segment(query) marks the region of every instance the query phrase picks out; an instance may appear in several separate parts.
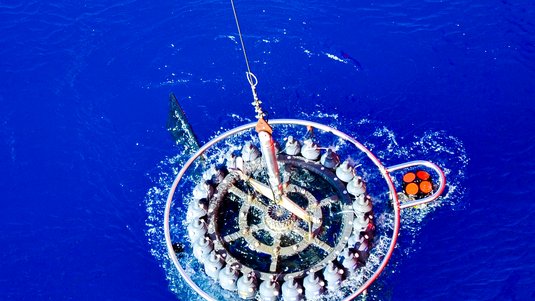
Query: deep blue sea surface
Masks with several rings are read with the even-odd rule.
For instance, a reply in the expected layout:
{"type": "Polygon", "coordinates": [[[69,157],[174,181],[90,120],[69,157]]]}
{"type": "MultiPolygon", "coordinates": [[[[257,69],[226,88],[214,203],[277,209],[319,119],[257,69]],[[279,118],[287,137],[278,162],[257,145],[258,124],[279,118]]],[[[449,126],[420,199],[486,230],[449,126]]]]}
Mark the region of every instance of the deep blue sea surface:
{"type": "MultiPolygon", "coordinates": [[[[219,132],[254,120],[250,91],[244,75],[245,67],[229,1],[106,1],[0,1],[0,186],[2,206],[0,213],[0,300],[185,300],[189,295],[175,284],[163,244],[163,197],[175,171],[186,158],[166,130],[169,92],[175,92],[199,137],[204,143],[219,132]]],[[[418,158],[430,160],[445,168],[449,185],[440,204],[425,212],[404,213],[398,247],[386,270],[370,290],[371,300],[535,300],[535,3],[529,0],[421,1],[318,1],[314,0],[268,1],[235,0],[252,69],[259,79],[258,91],[271,118],[302,118],[328,123],[365,141],[387,166],[418,158]]]]}

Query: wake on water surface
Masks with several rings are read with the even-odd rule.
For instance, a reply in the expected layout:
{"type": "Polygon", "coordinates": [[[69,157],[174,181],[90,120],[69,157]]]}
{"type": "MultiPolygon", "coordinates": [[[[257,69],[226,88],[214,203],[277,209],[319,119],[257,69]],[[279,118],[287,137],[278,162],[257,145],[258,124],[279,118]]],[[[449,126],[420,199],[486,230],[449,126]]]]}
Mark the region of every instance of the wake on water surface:
{"type": "MultiPolygon", "coordinates": [[[[422,207],[401,210],[401,232],[403,239],[398,241],[395,253],[399,253],[403,256],[409,256],[413,251],[425,217],[437,210],[456,210],[463,206],[461,201],[464,193],[463,181],[466,168],[469,160],[463,145],[460,140],[441,131],[430,131],[411,137],[400,137],[382,123],[367,119],[357,121],[343,120],[337,115],[331,115],[318,112],[311,114],[301,114],[298,118],[322,123],[345,132],[362,143],[379,158],[384,165],[388,166],[413,160],[423,159],[433,162],[442,168],[447,178],[447,184],[445,192],[438,200],[422,207]]],[[[170,188],[178,172],[191,155],[191,150],[187,144],[178,144],[177,150],[178,155],[163,159],[154,172],[149,175],[154,185],[147,193],[145,200],[147,214],[146,225],[146,234],[151,248],[150,252],[154,256],[165,271],[170,289],[177,294],[177,299],[202,300],[181,278],[168,255],[163,229],[165,205],[170,188]]],[[[368,264],[370,269],[376,267],[387,250],[391,239],[386,237],[374,242],[373,250],[368,264]]],[[[374,284],[369,291],[368,299],[377,300],[384,300],[381,284],[374,284]]],[[[377,216],[376,224],[381,224],[390,229],[392,224],[393,214],[385,213],[377,216]]],[[[195,274],[192,268],[196,264],[192,256],[184,254],[183,262],[187,263],[189,269],[188,273],[195,274]]],[[[394,272],[396,263],[391,261],[386,267],[386,271],[394,272]]],[[[233,113],[229,118],[241,120],[247,120],[233,113]]],[[[187,204],[181,204],[178,210],[187,211],[187,204]]],[[[209,139],[219,135],[222,130],[209,139]]],[[[184,230],[178,232],[187,233],[184,230]]],[[[398,188],[399,183],[395,183],[398,188]]]]}

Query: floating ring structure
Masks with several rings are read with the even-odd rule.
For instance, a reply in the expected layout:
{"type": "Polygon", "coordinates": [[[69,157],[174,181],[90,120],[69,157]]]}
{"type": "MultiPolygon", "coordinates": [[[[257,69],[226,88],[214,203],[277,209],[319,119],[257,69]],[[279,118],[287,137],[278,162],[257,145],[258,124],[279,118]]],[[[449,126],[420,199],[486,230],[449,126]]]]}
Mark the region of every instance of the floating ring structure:
{"type": "Polygon", "coordinates": [[[366,290],[380,275],[392,255],[400,228],[400,209],[424,204],[438,198],[445,188],[445,177],[439,167],[429,161],[413,161],[386,168],[369,149],[352,137],[334,128],[315,122],[293,119],[279,119],[268,122],[273,126],[307,130],[308,135],[302,142],[287,135],[284,147],[279,146],[277,157],[287,202],[283,204],[271,194],[261,154],[255,146],[254,136],[244,137],[257,123],[251,123],[235,128],[216,137],[203,146],[189,159],[178,173],[168,195],[164,216],[164,231],[169,256],[185,282],[206,300],[232,299],[285,300],[314,300],[324,298],[350,301],[366,290]],[[424,198],[400,203],[391,172],[413,167],[422,166],[435,172],[439,178],[433,193],[424,198]],[[311,127],[320,131],[322,136],[330,136],[330,142],[344,145],[346,160],[341,160],[336,147],[321,147],[316,143],[317,137],[311,137],[311,127]],[[184,183],[188,171],[195,175],[189,178],[190,186],[180,190],[181,205],[187,208],[185,216],[179,217],[172,214],[173,203],[179,205],[176,194],[179,183],[184,183]],[[175,247],[178,239],[184,241],[185,249],[194,256],[180,263],[175,247]],[[381,254],[373,264],[367,260],[382,236],[387,241],[381,254]],[[388,214],[389,218],[376,218],[376,207],[388,214]],[[218,160],[200,159],[215,152],[218,160]],[[213,151],[214,145],[226,142],[225,148],[213,151]],[[353,161],[365,159],[370,162],[363,164],[353,161]],[[196,265],[185,270],[183,264],[196,265]],[[188,235],[172,234],[181,230],[188,235]],[[367,273],[360,272],[364,266],[368,268],[367,273]],[[227,141],[239,140],[236,145],[227,141]]]}

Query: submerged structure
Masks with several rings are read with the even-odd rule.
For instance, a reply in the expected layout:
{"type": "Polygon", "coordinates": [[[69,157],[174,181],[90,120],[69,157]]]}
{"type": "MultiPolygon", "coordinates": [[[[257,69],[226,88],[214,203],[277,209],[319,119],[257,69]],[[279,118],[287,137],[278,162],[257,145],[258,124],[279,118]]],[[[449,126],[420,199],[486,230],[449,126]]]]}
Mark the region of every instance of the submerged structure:
{"type": "Polygon", "coordinates": [[[385,267],[394,249],[400,225],[400,210],[435,200],[444,191],[445,179],[441,169],[429,161],[414,161],[389,167],[384,167],[371,152],[356,140],[333,128],[317,123],[302,120],[282,119],[269,122],[284,133],[304,134],[305,140],[299,140],[290,135],[275,143],[270,136],[266,147],[262,149],[261,138],[255,139],[253,129],[257,124],[248,124],[222,134],[200,148],[181,169],[170,191],[165,212],[165,229],[169,255],[181,275],[191,287],[207,300],[236,299],[281,300],[352,299],[367,289],[385,267]],[[437,175],[437,181],[429,195],[418,199],[396,190],[397,179],[391,176],[397,170],[409,170],[417,166],[437,175]],[[184,251],[193,255],[190,259],[180,258],[173,247],[178,242],[184,245],[184,251]],[[320,147],[320,141],[339,142],[337,149],[320,147]],[[306,137],[312,126],[318,132],[313,139],[306,137]],[[378,249],[380,254],[374,252],[376,245],[387,242],[388,246],[378,249]],[[186,237],[178,235],[181,227],[187,229],[186,237]],[[180,204],[188,206],[186,211],[179,211],[180,204]],[[209,158],[207,162],[199,158],[204,154],[209,158]]]}
{"type": "MultiPolygon", "coordinates": [[[[429,161],[416,161],[385,167],[373,153],[357,140],[341,131],[323,124],[297,119],[266,120],[256,89],[257,79],[250,70],[238,22],[236,18],[247,67],[247,78],[251,87],[257,122],[244,125],[223,133],[200,147],[197,142],[187,145],[188,149],[196,151],[180,170],[170,190],[165,208],[164,227],[168,253],[183,280],[201,296],[208,300],[234,300],[238,299],[269,300],[350,300],[367,290],[385,267],[395,247],[400,225],[400,210],[429,202],[438,198],[445,188],[445,176],[439,167],[429,161]],[[398,170],[409,171],[401,180],[395,175],[398,170]],[[421,185],[415,191],[414,185],[421,185]]],[[[175,119],[177,137],[189,137],[188,141],[196,141],[195,136],[173,94],[170,102],[175,102],[179,110],[171,119],[175,119]]]]}

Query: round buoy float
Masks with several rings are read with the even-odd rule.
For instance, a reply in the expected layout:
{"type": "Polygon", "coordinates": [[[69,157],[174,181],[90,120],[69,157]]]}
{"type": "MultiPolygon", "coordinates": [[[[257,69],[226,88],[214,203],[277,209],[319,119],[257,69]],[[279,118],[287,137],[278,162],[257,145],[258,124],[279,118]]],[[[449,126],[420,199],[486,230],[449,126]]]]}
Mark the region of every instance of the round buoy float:
{"type": "Polygon", "coordinates": [[[403,183],[403,191],[409,196],[415,199],[420,199],[425,197],[429,195],[433,192],[433,185],[431,177],[429,173],[423,170],[419,170],[415,171],[411,171],[404,174],[402,179],[403,183]]]}
{"type": "Polygon", "coordinates": [[[411,172],[406,173],[403,177],[403,182],[406,183],[410,183],[414,181],[416,177],[415,173],[411,172]]]}

